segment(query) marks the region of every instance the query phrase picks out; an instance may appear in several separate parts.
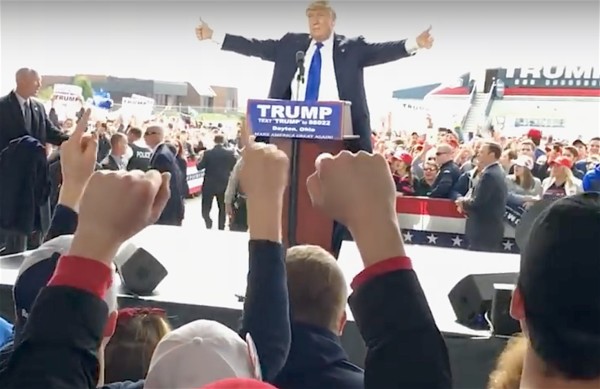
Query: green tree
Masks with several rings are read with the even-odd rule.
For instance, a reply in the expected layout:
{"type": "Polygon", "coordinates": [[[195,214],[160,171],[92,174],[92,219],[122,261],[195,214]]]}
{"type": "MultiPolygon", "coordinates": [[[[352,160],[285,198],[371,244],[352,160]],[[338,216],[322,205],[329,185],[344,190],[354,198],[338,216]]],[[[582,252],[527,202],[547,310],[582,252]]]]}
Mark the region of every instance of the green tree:
{"type": "Polygon", "coordinates": [[[75,76],[73,80],[73,84],[78,86],[82,88],[82,95],[84,99],[85,100],[86,100],[93,97],[93,87],[91,82],[86,76],[78,75],[79,76],[75,76]]]}
{"type": "Polygon", "coordinates": [[[37,96],[40,100],[45,101],[50,100],[53,94],[53,86],[47,86],[39,91],[37,95],[37,96]]]}

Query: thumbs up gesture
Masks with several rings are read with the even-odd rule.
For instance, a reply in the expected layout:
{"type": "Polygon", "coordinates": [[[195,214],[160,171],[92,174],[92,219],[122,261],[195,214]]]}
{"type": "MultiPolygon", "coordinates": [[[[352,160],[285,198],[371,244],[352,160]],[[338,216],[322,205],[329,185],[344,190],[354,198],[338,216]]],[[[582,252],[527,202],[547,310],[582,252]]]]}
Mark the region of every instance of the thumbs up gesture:
{"type": "Polygon", "coordinates": [[[432,26],[428,26],[430,27],[417,36],[416,40],[419,47],[420,48],[430,49],[433,45],[434,41],[434,38],[432,34],[431,35],[432,26]]]}
{"type": "Polygon", "coordinates": [[[196,28],[195,30],[196,34],[198,40],[202,41],[204,40],[208,40],[212,39],[213,35],[213,30],[209,27],[210,26],[206,23],[201,19],[199,24],[196,28]]]}

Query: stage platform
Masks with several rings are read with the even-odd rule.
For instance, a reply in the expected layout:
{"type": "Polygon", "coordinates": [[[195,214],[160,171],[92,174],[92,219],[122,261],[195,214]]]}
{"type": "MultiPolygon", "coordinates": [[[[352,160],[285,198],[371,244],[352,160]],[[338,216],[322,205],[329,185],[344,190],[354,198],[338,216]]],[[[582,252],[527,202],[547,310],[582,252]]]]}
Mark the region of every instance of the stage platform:
{"type": "MultiPolygon", "coordinates": [[[[217,320],[233,328],[237,327],[243,305],[238,296],[244,294],[248,267],[247,254],[248,233],[243,233],[193,229],[182,227],[151,226],[133,238],[131,242],[149,251],[167,268],[169,274],[152,296],[139,297],[122,294],[119,299],[120,306],[156,306],[166,309],[174,326],[179,326],[196,319],[203,318],[217,320]]],[[[517,272],[519,267],[519,256],[514,254],[484,253],[424,246],[407,245],[406,249],[413,262],[438,326],[444,334],[450,352],[456,388],[480,388],[485,386],[486,378],[506,340],[491,337],[488,331],[475,331],[458,324],[447,295],[451,288],[466,275],[502,272],[517,272]]],[[[12,287],[15,281],[20,263],[20,256],[0,257],[0,314],[12,318],[12,287]]],[[[349,323],[342,339],[344,346],[353,362],[363,366],[365,348],[348,308],[349,323]]],[[[339,261],[349,285],[354,276],[363,268],[357,248],[353,242],[344,242],[339,261]]]]}

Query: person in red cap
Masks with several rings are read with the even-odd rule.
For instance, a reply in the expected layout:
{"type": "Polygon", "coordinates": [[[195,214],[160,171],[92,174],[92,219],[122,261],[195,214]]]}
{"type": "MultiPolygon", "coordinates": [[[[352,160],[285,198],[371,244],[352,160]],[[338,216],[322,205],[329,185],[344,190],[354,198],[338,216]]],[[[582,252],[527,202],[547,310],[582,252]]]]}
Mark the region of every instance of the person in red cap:
{"type": "Polygon", "coordinates": [[[574,195],[582,192],[582,182],[574,176],[572,171],[573,161],[567,157],[563,156],[560,156],[549,163],[550,167],[550,176],[543,180],[542,187],[543,198],[557,199],[562,197],[574,195]]]}
{"type": "Polygon", "coordinates": [[[534,143],[536,147],[535,151],[534,160],[538,160],[537,159],[545,154],[544,150],[541,149],[540,146],[542,138],[542,132],[537,129],[533,128],[529,130],[527,134],[527,138],[531,140],[534,143]]]}
{"type": "Polygon", "coordinates": [[[411,155],[403,151],[395,153],[391,158],[390,162],[393,176],[396,187],[396,191],[402,195],[414,195],[414,190],[413,179],[411,171],[413,159],[411,155]]]}

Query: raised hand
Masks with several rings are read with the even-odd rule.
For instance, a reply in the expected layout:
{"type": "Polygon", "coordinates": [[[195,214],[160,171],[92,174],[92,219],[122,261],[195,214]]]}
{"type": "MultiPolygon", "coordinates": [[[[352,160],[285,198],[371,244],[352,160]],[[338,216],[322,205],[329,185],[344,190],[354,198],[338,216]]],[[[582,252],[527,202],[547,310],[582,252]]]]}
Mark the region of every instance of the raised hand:
{"type": "Polygon", "coordinates": [[[347,151],[343,151],[334,157],[328,154],[321,155],[316,162],[316,172],[307,178],[307,186],[313,205],[319,207],[331,217],[345,224],[350,230],[369,223],[378,218],[391,216],[396,217],[395,207],[396,191],[388,164],[383,156],[379,154],[370,154],[363,152],[352,154],[347,151]]]}
{"type": "Polygon", "coordinates": [[[205,23],[201,18],[200,20],[200,24],[196,27],[195,32],[198,40],[202,41],[204,40],[208,40],[212,39],[213,34],[213,30],[211,29],[207,23],[205,23]]]}
{"type": "Polygon", "coordinates": [[[242,165],[240,173],[240,183],[242,191],[247,195],[248,225],[251,240],[267,240],[280,242],[282,238],[282,226],[283,194],[288,183],[289,167],[289,160],[286,154],[275,146],[261,143],[255,143],[244,130],[242,142],[245,146],[242,156],[242,165]]]}
{"type": "Polygon", "coordinates": [[[260,143],[256,143],[252,141],[248,141],[242,154],[243,159],[240,174],[240,178],[241,188],[248,198],[248,202],[265,201],[281,200],[288,182],[289,166],[289,160],[283,151],[277,149],[275,145],[260,143]]]}
{"type": "Polygon", "coordinates": [[[70,138],[61,145],[60,156],[61,154],[61,169],[63,181],[63,185],[75,186],[83,190],[94,171],[96,162],[98,145],[97,136],[85,133],[91,113],[91,109],[86,109],[77,124],[70,138]]]}
{"type": "Polygon", "coordinates": [[[431,46],[432,48],[434,42],[434,38],[432,34],[431,35],[432,26],[428,26],[430,27],[417,36],[416,40],[419,47],[420,48],[431,49],[431,46]]]}
{"type": "Polygon", "coordinates": [[[169,183],[171,174],[165,173],[161,174],[155,170],[151,170],[146,173],[140,171],[120,172],[99,171],[93,174],[81,199],[79,223],[70,255],[77,255],[103,261],[111,261],[120,245],[149,225],[153,224],[160,216],[170,196],[169,183]]]}
{"type": "Polygon", "coordinates": [[[347,226],[355,240],[365,267],[386,259],[405,255],[395,207],[396,201],[396,191],[389,167],[384,157],[379,154],[368,154],[362,151],[356,154],[343,151],[334,157],[326,154],[319,157],[315,163],[317,171],[307,179],[307,188],[314,206],[319,207],[332,218],[347,226]]]}

